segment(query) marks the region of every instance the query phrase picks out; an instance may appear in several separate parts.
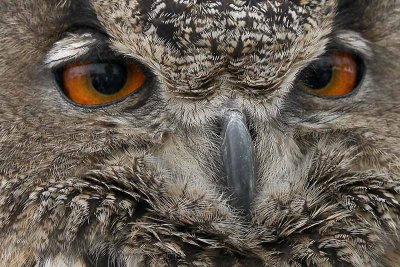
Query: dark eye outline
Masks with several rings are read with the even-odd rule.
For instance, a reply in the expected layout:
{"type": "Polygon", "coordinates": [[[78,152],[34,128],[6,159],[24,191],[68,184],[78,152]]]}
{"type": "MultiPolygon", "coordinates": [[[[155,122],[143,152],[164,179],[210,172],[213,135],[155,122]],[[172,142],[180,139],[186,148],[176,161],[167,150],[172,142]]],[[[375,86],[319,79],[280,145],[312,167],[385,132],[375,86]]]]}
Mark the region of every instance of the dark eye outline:
{"type": "Polygon", "coordinates": [[[155,76],[153,72],[141,62],[137,60],[127,59],[122,56],[116,55],[112,52],[108,51],[103,51],[99,54],[111,54],[107,56],[96,56],[98,57],[91,56],[85,57],[81,59],[72,61],[70,62],[66,62],[62,65],[52,70],[56,82],[57,88],[63,99],[70,104],[76,107],[84,109],[98,109],[108,107],[129,100],[132,96],[137,95],[146,95],[142,97],[149,97],[149,93],[144,91],[150,90],[150,86],[154,81],[155,76]],[[144,83],[140,88],[126,96],[120,99],[102,104],[90,104],[86,105],[77,103],[72,100],[66,95],[64,87],[63,74],[67,66],[78,62],[82,62],[84,61],[90,62],[92,64],[111,63],[125,65],[134,64],[139,66],[143,72],[146,78],[144,83]]]}
{"type": "Polygon", "coordinates": [[[356,51],[349,49],[332,49],[323,55],[318,59],[312,62],[302,70],[299,73],[297,77],[297,82],[298,86],[303,93],[316,97],[329,100],[334,100],[352,97],[357,94],[360,90],[364,81],[367,68],[365,62],[362,55],[356,51]],[[326,96],[311,92],[313,90],[308,90],[304,88],[305,72],[309,69],[320,60],[324,60],[328,57],[333,56],[338,52],[345,52],[351,54],[354,58],[357,65],[357,83],[353,90],[349,93],[337,96],[326,96]]]}

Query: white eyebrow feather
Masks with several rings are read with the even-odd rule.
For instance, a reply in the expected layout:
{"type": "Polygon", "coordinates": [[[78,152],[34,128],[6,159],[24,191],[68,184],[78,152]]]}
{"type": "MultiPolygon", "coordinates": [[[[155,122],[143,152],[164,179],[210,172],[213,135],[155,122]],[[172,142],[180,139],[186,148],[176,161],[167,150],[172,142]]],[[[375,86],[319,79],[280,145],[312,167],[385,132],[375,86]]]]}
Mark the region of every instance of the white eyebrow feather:
{"type": "Polygon", "coordinates": [[[90,33],[86,33],[82,34],[70,34],[65,38],[55,43],[54,45],[48,53],[44,62],[47,67],[50,68],[57,67],[61,63],[82,57],[90,53],[93,47],[97,46],[100,42],[99,38],[90,33]]]}
{"type": "Polygon", "coordinates": [[[361,53],[365,56],[367,57],[371,57],[372,55],[372,51],[368,41],[364,38],[363,38],[361,34],[357,32],[349,30],[342,30],[337,33],[335,38],[339,43],[344,45],[345,46],[361,53]]]}
{"type": "Polygon", "coordinates": [[[52,259],[48,259],[43,262],[43,267],[85,267],[86,265],[82,260],[76,259],[75,261],[71,261],[71,259],[69,259],[60,254],[56,258],[52,259]]]}

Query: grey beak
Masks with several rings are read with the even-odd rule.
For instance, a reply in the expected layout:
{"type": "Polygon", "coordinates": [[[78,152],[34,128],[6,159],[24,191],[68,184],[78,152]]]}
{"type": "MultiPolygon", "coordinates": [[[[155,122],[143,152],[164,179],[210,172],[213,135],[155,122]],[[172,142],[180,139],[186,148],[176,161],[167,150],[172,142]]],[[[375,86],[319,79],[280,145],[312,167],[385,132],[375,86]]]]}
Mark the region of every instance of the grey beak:
{"type": "Polygon", "coordinates": [[[243,115],[239,110],[228,110],[224,115],[224,123],[222,133],[223,138],[222,149],[222,155],[225,173],[228,186],[231,191],[233,199],[232,200],[234,206],[245,211],[247,213],[249,211],[251,202],[253,197],[254,187],[254,165],[253,146],[251,137],[243,115]]]}

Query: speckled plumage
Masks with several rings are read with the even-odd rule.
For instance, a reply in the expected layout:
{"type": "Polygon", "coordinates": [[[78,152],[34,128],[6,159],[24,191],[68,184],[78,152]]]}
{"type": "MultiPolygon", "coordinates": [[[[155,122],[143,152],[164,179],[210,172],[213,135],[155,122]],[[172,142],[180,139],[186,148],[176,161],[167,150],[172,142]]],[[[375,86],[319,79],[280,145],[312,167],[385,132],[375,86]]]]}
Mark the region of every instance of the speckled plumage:
{"type": "Polygon", "coordinates": [[[399,108],[400,2],[396,0],[379,1],[249,0],[192,1],[182,0],[81,0],[0,0],[0,266],[246,266],[398,266],[400,249],[398,234],[400,223],[400,125],[399,108]],[[139,92],[116,104],[96,109],[87,109],[72,105],[59,93],[51,69],[73,60],[79,60],[93,54],[107,59],[112,52],[131,60],[137,60],[151,70],[153,77],[139,92]],[[253,137],[257,168],[255,197],[249,216],[244,216],[229,204],[229,195],[221,169],[220,147],[221,114],[229,105],[237,105],[243,110],[253,137]],[[332,47],[343,47],[354,50],[364,58],[367,69],[361,88],[349,97],[336,99],[319,98],[302,92],[296,81],[297,73],[332,47]]]}

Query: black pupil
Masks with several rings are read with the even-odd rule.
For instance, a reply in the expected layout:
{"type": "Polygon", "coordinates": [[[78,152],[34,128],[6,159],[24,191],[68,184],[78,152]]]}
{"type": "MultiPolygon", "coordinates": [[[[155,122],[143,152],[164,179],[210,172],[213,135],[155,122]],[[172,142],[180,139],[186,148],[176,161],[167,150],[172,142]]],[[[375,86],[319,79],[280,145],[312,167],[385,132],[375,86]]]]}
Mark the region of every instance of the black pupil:
{"type": "Polygon", "coordinates": [[[127,81],[127,70],[125,65],[114,63],[98,63],[91,65],[90,70],[90,76],[92,85],[94,89],[103,94],[110,95],[117,93],[123,89],[127,81]]]}
{"type": "Polygon", "coordinates": [[[331,61],[327,58],[323,58],[313,64],[304,70],[302,75],[304,84],[308,87],[314,90],[322,89],[327,86],[330,82],[332,78],[333,72],[333,67],[331,61]]]}

